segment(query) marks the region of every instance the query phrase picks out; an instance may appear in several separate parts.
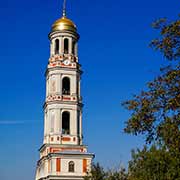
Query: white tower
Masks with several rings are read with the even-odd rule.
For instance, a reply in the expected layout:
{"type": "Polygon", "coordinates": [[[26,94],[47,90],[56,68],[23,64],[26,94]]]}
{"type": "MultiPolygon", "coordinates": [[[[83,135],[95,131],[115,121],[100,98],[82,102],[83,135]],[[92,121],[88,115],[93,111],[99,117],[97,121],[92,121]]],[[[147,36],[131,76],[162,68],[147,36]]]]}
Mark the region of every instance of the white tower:
{"type": "Polygon", "coordinates": [[[53,25],[49,35],[50,43],[50,56],[46,72],[46,98],[44,106],[44,142],[40,149],[40,159],[37,163],[36,176],[36,180],[82,180],[85,175],[91,170],[91,163],[94,156],[93,154],[87,152],[87,147],[83,145],[82,140],[82,99],[80,93],[81,66],[78,60],[78,54],[77,45],[79,38],[75,24],[71,20],[66,17],[65,6],[64,6],[62,18],[58,19],[53,25]]]}

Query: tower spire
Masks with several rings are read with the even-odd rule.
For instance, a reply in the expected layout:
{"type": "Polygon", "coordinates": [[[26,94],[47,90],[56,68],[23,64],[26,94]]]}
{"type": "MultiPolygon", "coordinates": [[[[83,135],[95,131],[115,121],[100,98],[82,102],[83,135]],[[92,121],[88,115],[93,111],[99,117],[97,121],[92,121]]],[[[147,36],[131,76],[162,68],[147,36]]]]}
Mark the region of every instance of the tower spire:
{"type": "Polygon", "coordinates": [[[64,0],[63,5],[63,17],[66,17],[66,0],[64,0]]]}

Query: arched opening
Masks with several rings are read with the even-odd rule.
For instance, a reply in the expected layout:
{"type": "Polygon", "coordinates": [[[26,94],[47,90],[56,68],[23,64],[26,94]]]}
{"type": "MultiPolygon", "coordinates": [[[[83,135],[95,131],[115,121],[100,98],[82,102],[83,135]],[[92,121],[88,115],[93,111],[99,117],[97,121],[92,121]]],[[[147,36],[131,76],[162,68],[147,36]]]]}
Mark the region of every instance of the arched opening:
{"type": "Polygon", "coordinates": [[[70,161],[69,164],[69,172],[74,172],[75,170],[75,165],[73,161],[70,161]]]}
{"type": "Polygon", "coordinates": [[[55,42],[55,54],[59,54],[59,39],[56,39],[55,42]]]}
{"type": "Polygon", "coordinates": [[[65,134],[70,134],[70,113],[66,111],[62,113],[62,133],[65,134]]]}
{"type": "Polygon", "coordinates": [[[67,54],[69,53],[69,41],[66,37],[64,40],[64,53],[67,54]]]}
{"type": "Polygon", "coordinates": [[[64,77],[62,81],[62,94],[65,95],[70,95],[70,79],[68,77],[64,77]]]}

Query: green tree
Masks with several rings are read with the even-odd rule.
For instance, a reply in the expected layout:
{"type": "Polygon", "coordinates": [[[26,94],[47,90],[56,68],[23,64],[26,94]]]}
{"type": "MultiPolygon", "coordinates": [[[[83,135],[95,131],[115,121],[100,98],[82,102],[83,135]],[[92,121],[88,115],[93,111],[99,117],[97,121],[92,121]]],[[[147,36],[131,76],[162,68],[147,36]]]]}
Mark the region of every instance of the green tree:
{"type": "Polygon", "coordinates": [[[177,163],[175,158],[172,157],[170,153],[165,149],[167,148],[160,148],[160,149],[153,145],[149,150],[146,146],[141,150],[132,151],[132,159],[129,163],[129,176],[128,180],[174,180],[178,180],[180,176],[180,172],[178,166],[176,167],[177,163]],[[176,168],[176,169],[172,169],[172,168],[176,168]]]}
{"type": "Polygon", "coordinates": [[[170,149],[174,149],[178,151],[180,150],[180,133],[179,129],[180,123],[180,71],[179,67],[174,68],[168,67],[160,70],[163,73],[152,81],[148,83],[148,91],[142,91],[139,95],[135,95],[133,99],[125,102],[123,104],[127,109],[133,111],[132,115],[127,122],[125,130],[126,133],[130,133],[135,135],[140,134],[146,135],[146,142],[150,143],[154,141],[159,141],[160,144],[164,144],[170,149]]]}
{"type": "Polygon", "coordinates": [[[163,53],[169,65],[160,69],[160,74],[147,84],[147,90],[141,92],[130,100],[125,101],[121,104],[128,110],[131,111],[131,117],[127,120],[125,129],[124,130],[126,133],[136,135],[140,134],[145,136],[149,148],[146,147],[142,150],[132,151],[132,159],[129,163],[129,180],[165,180],[163,179],[172,180],[180,180],[180,19],[170,22],[165,19],[161,19],[152,24],[154,28],[159,30],[160,36],[152,41],[150,45],[153,49],[158,50],[163,53]]]}
{"type": "Polygon", "coordinates": [[[83,179],[88,180],[105,180],[106,176],[106,174],[103,168],[103,166],[102,168],[98,162],[97,164],[93,164],[92,167],[91,172],[87,174],[87,176],[83,179]]]}
{"type": "Polygon", "coordinates": [[[125,168],[121,167],[120,170],[114,170],[116,171],[111,170],[110,169],[107,173],[107,179],[105,180],[127,180],[128,176],[128,175],[125,168]]]}
{"type": "Polygon", "coordinates": [[[95,164],[93,164],[92,168],[91,173],[87,174],[87,176],[83,179],[88,180],[127,180],[127,174],[125,168],[120,168],[120,170],[111,170],[113,169],[105,171],[102,166],[101,167],[99,163],[95,164]]]}
{"type": "MultiPolygon", "coordinates": [[[[170,22],[165,18],[161,19],[156,21],[152,24],[153,28],[158,29],[160,33],[160,37],[153,40],[152,41],[150,44],[150,46],[156,50],[158,50],[163,53],[163,55],[168,59],[166,60],[174,61],[179,60],[180,54],[180,22],[179,17],[176,21],[170,22]]],[[[180,15],[179,16],[180,18],[180,15]]]]}
{"type": "Polygon", "coordinates": [[[166,67],[160,69],[160,75],[152,81],[147,84],[147,91],[142,91],[139,95],[134,95],[133,99],[123,102],[124,107],[132,112],[131,116],[126,123],[125,132],[136,135],[141,134],[146,135],[146,142],[150,143],[158,141],[161,144],[165,145],[169,150],[173,150],[180,151],[180,87],[180,63],[179,59],[180,55],[180,19],[174,22],[168,23],[165,19],[160,20],[153,24],[154,28],[160,29],[160,38],[156,39],[152,41],[151,46],[157,50],[160,50],[164,55],[171,63],[166,67]]]}

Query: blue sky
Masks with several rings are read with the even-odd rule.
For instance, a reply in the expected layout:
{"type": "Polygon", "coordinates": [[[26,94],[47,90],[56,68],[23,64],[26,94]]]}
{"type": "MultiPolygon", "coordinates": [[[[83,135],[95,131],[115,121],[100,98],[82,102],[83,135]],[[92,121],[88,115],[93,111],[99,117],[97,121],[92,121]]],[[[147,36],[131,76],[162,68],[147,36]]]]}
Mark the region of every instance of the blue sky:
{"type": "MultiPolygon", "coordinates": [[[[84,143],[89,146],[89,151],[96,154],[95,161],[99,161],[104,167],[117,167],[121,164],[126,166],[130,156],[131,149],[138,147],[142,147],[143,141],[142,137],[134,137],[123,133],[124,123],[130,115],[121,105],[122,101],[128,99],[134,94],[145,88],[145,83],[153,78],[158,72],[159,67],[165,62],[160,53],[154,51],[148,47],[150,40],[158,36],[157,32],[151,28],[151,22],[161,17],[176,18],[179,12],[180,6],[176,0],[153,0],[149,1],[139,0],[136,1],[130,0],[125,1],[119,0],[110,1],[106,0],[92,1],[88,0],[67,0],[67,16],[72,19],[76,24],[81,37],[79,43],[79,57],[84,73],[82,79],[82,92],[84,105],[83,119],[84,143]]],[[[38,0],[25,1],[21,0],[7,0],[1,2],[0,13],[0,60],[1,64],[0,79],[0,140],[1,144],[0,153],[0,179],[5,180],[16,180],[23,179],[30,180],[34,179],[36,163],[39,157],[38,148],[42,145],[43,131],[43,106],[45,94],[45,81],[44,74],[49,56],[49,44],[48,35],[51,26],[54,21],[61,16],[61,7],[62,1],[38,0]]]]}

